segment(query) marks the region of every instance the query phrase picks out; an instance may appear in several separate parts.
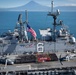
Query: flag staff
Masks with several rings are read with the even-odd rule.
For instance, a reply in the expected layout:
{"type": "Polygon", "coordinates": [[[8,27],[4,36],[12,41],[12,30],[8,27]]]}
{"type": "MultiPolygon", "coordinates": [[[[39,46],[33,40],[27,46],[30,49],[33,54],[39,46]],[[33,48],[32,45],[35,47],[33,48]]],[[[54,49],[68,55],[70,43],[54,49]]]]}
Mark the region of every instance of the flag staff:
{"type": "Polygon", "coordinates": [[[25,32],[26,40],[28,41],[27,29],[28,19],[28,14],[27,10],[25,10],[26,20],[25,32]]]}

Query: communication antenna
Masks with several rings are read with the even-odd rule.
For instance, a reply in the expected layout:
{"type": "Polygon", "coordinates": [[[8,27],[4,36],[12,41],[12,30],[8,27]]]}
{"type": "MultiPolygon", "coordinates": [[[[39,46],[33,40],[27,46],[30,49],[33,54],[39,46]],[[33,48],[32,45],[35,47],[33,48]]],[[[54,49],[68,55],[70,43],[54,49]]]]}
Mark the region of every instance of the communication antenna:
{"type": "Polygon", "coordinates": [[[53,0],[52,0],[51,5],[51,13],[53,13],[53,7],[54,3],[53,0]]]}

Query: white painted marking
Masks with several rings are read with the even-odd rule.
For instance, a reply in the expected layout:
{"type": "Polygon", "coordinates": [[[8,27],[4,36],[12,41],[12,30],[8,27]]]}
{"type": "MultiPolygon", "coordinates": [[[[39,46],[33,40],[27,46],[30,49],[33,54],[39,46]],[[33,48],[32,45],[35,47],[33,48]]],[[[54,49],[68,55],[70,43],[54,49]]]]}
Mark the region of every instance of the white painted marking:
{"type": "Polygon", "coordinates": [[[20,66],[15,66],[18,67],[29,67],[29,69],[31,69],[31,65],[22,65],[20,66]]]}

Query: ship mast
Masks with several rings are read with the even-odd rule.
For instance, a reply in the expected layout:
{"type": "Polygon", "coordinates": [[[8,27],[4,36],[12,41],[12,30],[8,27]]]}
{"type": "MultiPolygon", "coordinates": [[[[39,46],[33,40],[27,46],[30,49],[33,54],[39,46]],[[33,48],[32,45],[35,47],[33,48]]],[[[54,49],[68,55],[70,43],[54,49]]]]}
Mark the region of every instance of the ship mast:
{"type": "Polygon", "coordinates": [[[53,35],[54,33],[53,41],[56,42],[56,29],[57,23],[56,20],[58,15],[59,17],[60,12],[58,8],[58,10],[54,12],[53,9],[54,5],[53,7],[54,3],[53,0],[52,0],[51,5],[51,12],[48,13],[48,16],[52,16],[54,20],[53,27],[53,35]]]}
{"type": "Polygon", "coordinates": [[[56,49],[56,42],[55,44],[56,40],[56,29],[57,23],[56,20],[58,15],[59,17],[60,12],[58,8],[58,10],[54,12],[53,7],[54,7],[54,3],[53,0],[51,2],[51,12],[48,13],[48,16],[52,16],[54,21],[53,24],[53,38],[52,38],[54,42],[54,52],[56,49]]]}
{"type": "Polygon", "coordinates": [[[19,31],[20,37],[20,38],[21,43],[24,39],[24,26],[22,20],[22,14],[19,14],[18,21],[20,25],[20,33],[19,31]]]}
{"type": "Polygon", "coordinates": [[[19,38],[21,39],[18,39],[22,42],[26,40],[28,41],[27,31],[26,30],[26,26],[24,26],[25,23],[28,24],[28,19],[27,10],[26,12],[26,21],[24,22],[22,22],[22,14],[19,14],[18,21],[18,22],[20,25],[19,34],[19,38]]]}

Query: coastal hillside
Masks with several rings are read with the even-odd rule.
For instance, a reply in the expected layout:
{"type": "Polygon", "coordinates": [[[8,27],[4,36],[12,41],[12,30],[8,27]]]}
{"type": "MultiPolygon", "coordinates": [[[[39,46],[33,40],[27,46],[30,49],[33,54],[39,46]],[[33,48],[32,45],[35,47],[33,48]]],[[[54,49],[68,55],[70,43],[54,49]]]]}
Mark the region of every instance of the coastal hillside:
{"type": "Polygon", "coordinates": [[[60,9],[62,11],[76,11],[76,6],[57,6],[59,7],[55,7],[55,9],[60,9]]]}

